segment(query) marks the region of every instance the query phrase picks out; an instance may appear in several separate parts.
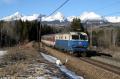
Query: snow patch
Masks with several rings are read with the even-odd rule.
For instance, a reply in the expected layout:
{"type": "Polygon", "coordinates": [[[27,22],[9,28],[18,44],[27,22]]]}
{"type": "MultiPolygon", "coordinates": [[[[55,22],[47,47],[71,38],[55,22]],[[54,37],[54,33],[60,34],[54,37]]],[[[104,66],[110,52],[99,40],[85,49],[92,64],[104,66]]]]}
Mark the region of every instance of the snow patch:
{"type": "Polygon", "coordinates": [[[1,57],[7,53],[7,51],[0,51],[0,57],[1,57]]]}
{"type": "MultiPolygon", "coordinates": [[[[38,77],[35,79],[46,79],[44,76],[42,77],[38,77]]],[[[50,79],[59,79],[61,78],[53,77],[50,79]]]]}
{"type": "Polygon", "coordinates": [[[47,55],[43,53],[40,54],[47,60],[52,63],[56,63],[57,58],[53,57],[54,56],[47,55]]]}
{"type": "Polygon", "coordinates": [[[85,79],[83,78],[84,77],[78,76],[73,72],[69,70],[64,66],[61,66],[59,67],[61,71],[65,74],[71,79],[85,79]]]}
{"type": "MultiPolygon", "coordinates": [[[[81,76],[78,76],[73,72],[69,70],[63,65],[61,66],[57,65],[63,73],[67,75],[70,79],[85,79],[81,76]]],[[[41,54],[44,58],[50,62],[55,63],[56,63],[56,62],[58,59],[52,56],[44,54],[45,53],[41,53],[41,54]]]]}

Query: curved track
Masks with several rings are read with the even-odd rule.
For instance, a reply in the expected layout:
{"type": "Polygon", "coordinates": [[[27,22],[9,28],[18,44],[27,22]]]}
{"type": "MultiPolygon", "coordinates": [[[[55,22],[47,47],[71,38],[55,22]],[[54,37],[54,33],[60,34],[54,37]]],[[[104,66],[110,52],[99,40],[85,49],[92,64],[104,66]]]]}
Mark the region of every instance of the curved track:
{"type": "Polygon", "coordinates": [[[109,65],[105,63],[103,63],[99,61],[93,60],[89,58],[85,57],[76,57],[66,53],[62,53],[62,52],[57,50],[50,47],[45,46],[45,53],[47,53],[58,58],[59,59],[64,63],[65,63],[66,66],[73,71],[79,74],[80,76],[82,73],[83,77],[84,77],[85,74],[85,78],[88,79],[120,79],[120,68],[114,67],[116,66],[109,65]],[[68,61],[66,64],[65,62],[67,57],[68,61]]]}
{"type": "Polygon", "coordinates": [[[120,68],[112,65],[108,64],[95,60],[85,57],[86,58],[80,58],[80,60],[81,60],[94,65],[109,71],[111,72],[115,72],[113,73],[120,75],[120,68]]]}

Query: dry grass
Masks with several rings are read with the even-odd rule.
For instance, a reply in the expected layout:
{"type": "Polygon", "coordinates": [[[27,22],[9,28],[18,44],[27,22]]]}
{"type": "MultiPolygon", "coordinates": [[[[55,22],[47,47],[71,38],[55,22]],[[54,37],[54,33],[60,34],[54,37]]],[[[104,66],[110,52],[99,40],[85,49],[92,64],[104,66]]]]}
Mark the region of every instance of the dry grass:
{"type": "Polygon", "coordinates": [[[36,58],[38,54],[37,51],[28,49],[16,49],[18,50],[15,49],[13,50],[9,50],[7,54],[5,56],[4,54],[3,60],[9,62],[15,62],[22,61],[31,60],[36,58]]]}
{"type": "Polygon", "coordinates": [[[9,65],[1,69],[0,70],[0,77],[3,76],[1,77],[10,76],[15,76],[19,73],[23,72],[27,67],[27,64],[19,63],[15,63],[17,64],[9,65]]]}
{"type": "Polygon", "coordinates": [[[2,76],[11,75],[9,76],[14,76],[19,73],[25,70],[29,64],[30,63],[33,61],[35,61],[38,57],[39,56],[38,52],[32,49],[23,49],[16,48],[8,50],[8,53],[3,56],[2,61],[0,64],[1,68],[0,69],[0,77],[2,76]]]}

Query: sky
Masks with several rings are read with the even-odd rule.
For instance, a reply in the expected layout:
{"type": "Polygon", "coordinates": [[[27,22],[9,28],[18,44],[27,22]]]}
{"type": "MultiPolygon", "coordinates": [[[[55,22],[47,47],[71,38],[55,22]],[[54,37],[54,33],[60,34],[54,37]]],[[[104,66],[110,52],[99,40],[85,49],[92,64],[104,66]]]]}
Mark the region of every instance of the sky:
{"type": "MultiPolygon", "coordinates": [[[[39,14],[43,14],[47,15],[51,14],[54,10],[62,4],[65,0],[0,0],[0,18],[2,18],[6,16],[8,16],[16,12],[19,12],[25,15],[39,14]]],[[[105,16],[120,16],[120,0],[68,0],[70,1],[57,11],[63,13],[66,17],[69,16],[78,16],[82,14],[84,12],[94,12],[100,15],[105,16]]]]}

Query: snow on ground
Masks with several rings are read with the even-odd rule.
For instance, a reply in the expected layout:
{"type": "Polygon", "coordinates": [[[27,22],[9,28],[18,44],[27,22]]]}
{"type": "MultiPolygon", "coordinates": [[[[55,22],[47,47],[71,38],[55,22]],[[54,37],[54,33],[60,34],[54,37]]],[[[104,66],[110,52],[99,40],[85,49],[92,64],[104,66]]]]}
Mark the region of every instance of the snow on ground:
{"type": "Polygon", "coordinates": [[[1,51],[0,49],[0,56],[2,56],[8,52],[6,51],[1,51]]]}
{"type": "Polygon", "coordinates": [[[53,57],[54,56],[47,55],[43,53],[40,54],[47,60],[52,63],[56,63],[57,58],[53,57]]]}
{"type": "MultiPolygon", "coordinates": [[[[35,79],[47,79],[44,77],[38,77],[35,79]]],[[[54,79],[59,79],[61,78],[53,77],[51,78],[54,79]]]]}
{"type": "MultiPolygon", "coordinates": [[[[79,76],[78,76],[73,72],[69,70],[63,65],[61,66],[57,65],[63,73],[69,77],[71,79],[85,79],[83,77],[79,76]]],[[[44,54],[45,53],[41,53],[42,56],[47,60],[52,63],[56,63],[56,62],[58,59],[52,56],[44,54]]],[[[41,79],[42,79],[42,78],[41,77],[41,79]]]]}

